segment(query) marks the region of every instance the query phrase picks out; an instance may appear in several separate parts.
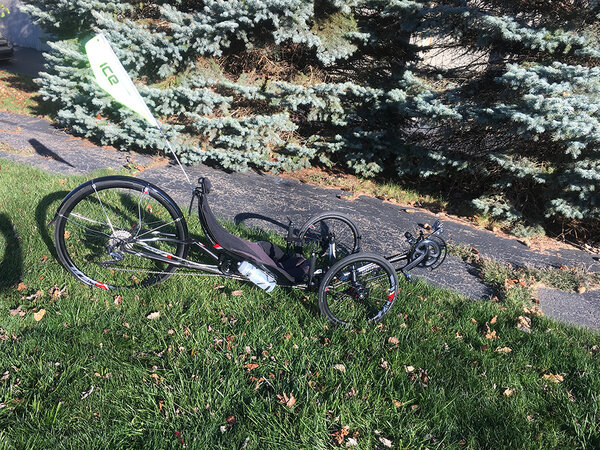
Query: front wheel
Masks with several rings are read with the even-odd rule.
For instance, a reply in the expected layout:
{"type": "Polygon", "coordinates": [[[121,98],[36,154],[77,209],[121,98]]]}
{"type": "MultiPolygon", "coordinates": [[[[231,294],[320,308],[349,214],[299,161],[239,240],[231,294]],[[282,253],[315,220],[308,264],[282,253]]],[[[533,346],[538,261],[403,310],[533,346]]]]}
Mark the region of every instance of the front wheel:
{"type": "Polygon", "coordinates": [[[360,235],[357,227],[349,217],[342,213],[330,212],[325,212],[309,219],[300,229],[298,236],[302,241],[302,254],[308,259],[313,251],[316,257],[316,268],[324,271],[330,267],[337,261],[349,255],[360,251],[360,235]]]}
{"type": "Polygon", "coordinates": [[[106,289],[145,287],[164,281],[176,270],[178,266],[168,263],[186,257],[188,249],[187,225],[181,211],[168,195],[152,184],[131,177],[111,176],[96,179],[83,184],[70,193],[59,208],[54,237],[59,260],[68,271],[85,284],[106,289]]]}
{"type": "Polygon", "coordinates": [[[394,303],[398,292],[398,282],[397,273],[388,261],[380,255],[369,253],[358,253],[346,257],[334,264],[326,273],[320,285],[318,295],[320,309],[323,315],[335,324],[345,325],[356,324],[362,321],[379,321],[390,310],[394,303]]]}

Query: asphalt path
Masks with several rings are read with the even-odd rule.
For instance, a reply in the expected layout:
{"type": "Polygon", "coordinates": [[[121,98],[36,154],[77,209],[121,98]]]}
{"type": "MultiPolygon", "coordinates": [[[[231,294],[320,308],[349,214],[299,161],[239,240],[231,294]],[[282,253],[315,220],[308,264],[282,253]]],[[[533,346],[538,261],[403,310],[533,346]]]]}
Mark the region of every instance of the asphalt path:
{"type": "MultiPolygon", "coordinates": [[[[347,214],[357,224],[362,236],[363,250],[389,255],[407,248],[404,232],[441,219],[444,223],[444,236],[448,241],[475,247],[483,256],[516,266],[553,267],[584,267],[587,271],[600,272],[597,256],[574,248],[545,251],[533,250],[517,240],[498,236],[489,231],[465,224],[441,214],[434,214],[423,209],[389,203],[363,195],[351,201],[343,191],[308,185],[288,178],[256,172],[232,173],[200,165],[185,168],[194,183],[200,175],[209,177],[213,185],[210,201],[212,208],[218,218],[285,233],[289,217],[298,227],[310,217],[324,211],[338,211],[347,214]]],[[[151,156],[131,152],[119,151],[109,147],[99,147],[56,128],[44,120],[0,111],[0,141],[3,145],[0,157],[28,164],[50,172],[64,174],[86,174],[104,168],[120,170],[127,165],[148,167],[137,176],[158,185],[176,200],[183,210],[187,210],[191,195],[190,188],[179,167],[168,162],[158,163],[151,156]]],[[[571,293],[550,289],[539,289],[538,296],[542,308],[549,316],[577,325],[600,329],[600,291],[589,291],[582,294],[571,293]]],[[[494,291],[480,281],[476,267],[457,257],[449,256],[444,264],[434,271],[414,269],[414,275],[432,284],[454,290],[472,299],[486,299],[494,296],[494,291]]]]}

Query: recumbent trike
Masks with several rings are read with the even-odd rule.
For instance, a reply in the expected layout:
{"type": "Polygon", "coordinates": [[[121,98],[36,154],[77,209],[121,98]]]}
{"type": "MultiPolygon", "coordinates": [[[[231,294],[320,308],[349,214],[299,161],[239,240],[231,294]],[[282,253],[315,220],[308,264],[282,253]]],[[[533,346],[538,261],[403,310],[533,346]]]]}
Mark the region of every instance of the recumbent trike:
{"type": "Polygon", "coordinates": [[[178,205],[160,188],[140,179],[122,176],[109,176],[91,180],[77,187],[66,196],[52,221],[55,225],[55,244],[60,261],[68,271],[85,284],[108,290],[151,286],[167,279],[178,269],[184,269],[183,274],[213,275],[249,281],[269,292],[277,286],[317,291],[320,310],[333,324],[351,324],[362,320],[378,321],[391,309],[398,292],[398,271],[408,279],[410,270],[417,266],[435,268],[445,260],[446,244],[440,236],[443,230],[440,220],[436,222],[428,234],[421,230],[416,237],[409,233],[405,234],[410,246],[408,251],[384,258],[378,254],[360,252],[361,237],[355,224],[344,214],[329,211],[313,217],[298,229],[290,222],[286,239],[286,251],[268,241],[251,242],[228,232],[213,215],[208,202],[211,185],[207,178],[200,178],[193,192],[192,203],[197,199],[200,222],[207,242],[202,242],[189,236],[186,220],[178,205]],[[189,259],[188,253],[193,246],[214,264],[189,259]]]}

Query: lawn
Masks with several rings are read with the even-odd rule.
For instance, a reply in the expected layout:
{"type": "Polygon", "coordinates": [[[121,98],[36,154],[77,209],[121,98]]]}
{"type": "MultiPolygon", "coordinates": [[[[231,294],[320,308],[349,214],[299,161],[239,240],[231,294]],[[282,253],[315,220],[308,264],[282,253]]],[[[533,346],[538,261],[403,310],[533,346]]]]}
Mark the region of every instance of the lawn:
{"type": "MultiPolygon", "coordinates": [[[[250,285],[217,278],[173,277],[159,287],[115,293],[86,287],[75,281],[57,262],[52,244],[52,229],[46,226],[64,195],[85,178],[64,178],[0,159],[0,448],[94,447],[187,448],[321,448],[333,446],[388,447],[500,448],[599,447],[600,337],[594,333],[553,322],[514,295],[501,302],[478,302],[420,283],[403,284],[396,305],[381,323],[355,329],[331,327],[319,314],[315,295],[277,289],[270,295],[250,285]]],[[[190,220],[190,229],[199,232],[198,220],[190,220]]]]}
{"type": "Polygon", "coordinates": [[[42,117],[47,119],[51,113],[47,105],[44,105],[38,92],[38,87],[30,76],[8,72],[4,70],[0,70],[0,111],[6,111],[15,113],[42,117]]]}

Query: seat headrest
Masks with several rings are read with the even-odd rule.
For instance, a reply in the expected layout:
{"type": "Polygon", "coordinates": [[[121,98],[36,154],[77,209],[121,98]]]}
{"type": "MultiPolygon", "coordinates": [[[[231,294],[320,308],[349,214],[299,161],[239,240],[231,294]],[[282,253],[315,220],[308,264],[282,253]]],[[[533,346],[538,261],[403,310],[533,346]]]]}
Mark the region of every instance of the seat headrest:
{"type": "Polygon", "coordinates": [[[210,180],[206,177],[201,177],[198,179],[198,183],[201,185],[202,189],[202,193],[207,194],[209,194],[211,190],[211,184],[210,180]]]}

